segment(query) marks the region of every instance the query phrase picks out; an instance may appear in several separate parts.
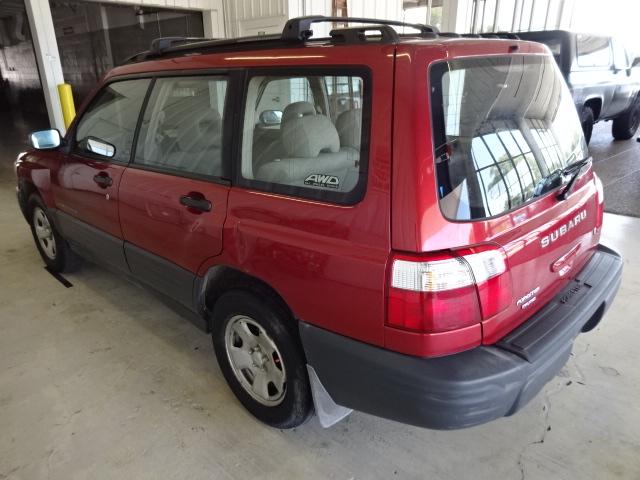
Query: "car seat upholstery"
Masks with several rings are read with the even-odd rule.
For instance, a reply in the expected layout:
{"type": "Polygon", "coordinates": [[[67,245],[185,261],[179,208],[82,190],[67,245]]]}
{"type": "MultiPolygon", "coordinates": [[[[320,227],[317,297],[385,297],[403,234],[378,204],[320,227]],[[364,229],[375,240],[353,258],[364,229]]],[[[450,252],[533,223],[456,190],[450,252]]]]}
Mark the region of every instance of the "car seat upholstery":
{"type": "MultiPolygon", "coordinates": [[[[339,115],[336,121],[336,128],[340,137],[341,150],[346,151],[349,156],[349,160],[357,167],[359,166],[361,149],[362,121],[362,109],[351,109],[343,112],[339,115]]],[[[359,167],[351,170],[347,173],[348,177],[345,179],[345,183],[355,185],[357,182],[360,174],[365,174],[359,167]]]]}
{"type": "Polygon", "coordinates": [[[208,97],[198,96],[193,96],[181,102],[179,114],[174,114],[171,120],[175,134],[175,139],[165,159],[165,165],[174,168],[204,175],[220,175],[222,160],[222,119],[220,113],[210,108],[208,97]]]}
{"type": "Polygon", "coordinates": [[[336,153],[340,151],[340,142],[338,132],[330,120],[325,115],[307,115],[289,121],[282,126],[282,140],[287,155],[291,157],[317,157],[321,152],[336,153]]]}
{"type": "Polygon", "coordinates": [[[277,158],[281,158],[286,155],[282,141],[282,129],[284,125],[293,119],[300,118],[307,115],[316,115],[315,107],[309,102],[302,101],[292,103],[286,106],[283,112],[279,129],[258,127],[254,130],[253,155],[253,161],[255,172],[263,165],[277,158]]]}
{"type": "Polygon", "coordinates": [[[343,112],[339,115],[336,121],[336,128],[339,135],[341,147],[346,148],[352,148],[359,152],[361,143],[362,113],[362,109],[351,109],[343,112]]]}
{"type": "Polygon", "coordinates": [[[308,115],[315,115],[316,113],[315,107],[310,102],[302,101],[298,101],[300,102],[295,102],[288,105],[285,108],[282,115],[281,123],[284,124],[293,119],[302,117],[308,115]]]}
{"type": "Polygon", "coordinates": [[[337,129],[328,117],[314,114],[300,116],[293,118],[282,124],[282,139],[286,157],[267,162],[258,170],[256,178],[259,180],[288,185],[309,188],[331,189],[339,191],[351,191],[358,179],[357,168],[352,153],[340,148],[340,141],[337,129]]]}

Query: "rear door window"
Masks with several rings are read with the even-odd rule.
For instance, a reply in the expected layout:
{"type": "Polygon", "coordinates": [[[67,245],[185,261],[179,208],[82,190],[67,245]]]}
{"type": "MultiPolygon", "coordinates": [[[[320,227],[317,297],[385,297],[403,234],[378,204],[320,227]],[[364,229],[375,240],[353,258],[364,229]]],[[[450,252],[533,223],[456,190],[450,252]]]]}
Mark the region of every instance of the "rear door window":
{"type": "Polygon", "coordinates": [[[512,56],[465,59],[437,63],[431,68],[430,83],[438,192],[441,209],[446,217],[455,220],[473,220],[497,216],[523,205],[539,195],[546,179],[571,162],[581,160],[588,154],[571,96],[553,59],[547,56],[512,56]]]}
{"type": "Polygon", "coordinates": [[[358,72],[337,75],[327,74],[286,75],[265,73],[251,75],[248,84],[243,125],[241,162],[237,183],[251,188],[288,195],[339,203],[355,203],[361,198],[365,188],[367,169],[369,108],[367,74],[358,72]]]}

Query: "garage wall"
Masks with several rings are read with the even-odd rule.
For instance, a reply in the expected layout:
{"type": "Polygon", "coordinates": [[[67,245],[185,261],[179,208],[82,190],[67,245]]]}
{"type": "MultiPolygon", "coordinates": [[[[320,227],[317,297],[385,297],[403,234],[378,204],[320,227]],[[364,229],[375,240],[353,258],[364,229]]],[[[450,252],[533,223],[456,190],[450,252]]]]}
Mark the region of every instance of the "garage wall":
{"type": "MultiPolygon", "coordinates": [[[[287,19],[300,16],[319,15],[332,16],[332,0],[272,0],[268,2],[264,0],[242,0],[238,1],[228,0],[226,4],[228,12],[227,16],[230,36],[256,35],[274,33],[280,33],[287,19]]],[[[347,0],[348,16],[357,17],[384,18],[386,19],[403,20],[402,0],[347,0]]],[[[332,27],[332,24],[318,24],[313,27],[315,37],[327,36],[332,27]]]]}
{"type": "Polygon", "coordinates": [[[361,17],[376,18],[392,20],[402,20],[403,15],[402,0],[348,0],[347,6],[349,16],[356,17],[361,17]]]}
{"type": "Polygon", "coordinates": [[[227,37],[250,36],[276,33],[280,33],[288,17],[289,5],[289,0],[227,0],[225,3],[226,10],[225,15],[227,22],[227,37]]]}
{"type": "MultiPolygon", "coordinates": [[[[204,35],[208,38],[225,38],[225,28],[224,7],[223,0],[141,0],[136,2],[129,0],[101,0],[101,3],[109,3],[129,5],[155,6],[167,8],[171,9],[175,8],[197,10],[201,10],[203,15],[204,35]]],[[[230,5],[237,2],[230,0],[230,5]]],[[[86,0],[89,1],[100,1],[98,0],[86,0]]],[[[237,3],[243,3],[239,1],[237,3]]]]}
{"type": "Polygon", "coordinates": [[[42,92],[39,74],[27,21],[25,13],[19,13],[12,17],[0,18],[0,110],[19,107],[23,112],[34,113],[40,116],[47,115],[43,108],[44,98],[42,92]]]}

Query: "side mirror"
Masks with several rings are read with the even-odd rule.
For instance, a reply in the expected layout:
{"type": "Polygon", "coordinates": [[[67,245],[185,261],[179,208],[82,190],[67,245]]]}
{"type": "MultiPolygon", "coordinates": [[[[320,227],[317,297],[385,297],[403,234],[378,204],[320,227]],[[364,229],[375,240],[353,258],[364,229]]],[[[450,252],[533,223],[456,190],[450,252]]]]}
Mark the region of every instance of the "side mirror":
{"type": "Polygon", "coordinates": [[[282,115],[282,111],[274,110],[266,110],[261,112],[259,116],[259,120],[260,124],[267,126],[272,126],[281,124],[282,115]]]}
{"type": "Polygon", "coordinates": [[[632,63],[631,68],[636,67],[640,65],[640,57],[635,57],[632,63]]]}
{"type": "Polygon", "coordinates": [[[113,158],[115,155],[115,146],[105,141],[95,137],[90,137],[86,138],[79,142],[79,147],[87,152],[102,156],[108,158],[113,158]]]}
{"type": "Polygon", "coordinates": [[[33,148],[41,150],[47,150],[54,149],[58,148],[61,144],[61,136],[59,131],[55,129],[51,129],[49,130],[37,131],[30,134],[29,138],[29,142],[33,148]]]}

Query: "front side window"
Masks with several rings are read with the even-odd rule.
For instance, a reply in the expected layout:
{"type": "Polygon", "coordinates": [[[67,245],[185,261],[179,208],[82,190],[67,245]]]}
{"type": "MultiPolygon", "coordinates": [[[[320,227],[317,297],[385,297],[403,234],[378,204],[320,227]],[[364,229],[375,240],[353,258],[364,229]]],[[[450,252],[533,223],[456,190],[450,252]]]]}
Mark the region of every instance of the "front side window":
{"type": "Polygon", "coordinates": [[[439,200],[442,212],[447,218],[455,220],[471,220],[487,218],[502,214],[526,203],[542,193],[541,189],[547,179],[571,162],[581,160],[587,156],[586,146],[571,96],[553,59],[546,56],[513,56],[462,59],[438,63],[432,67],[430,79],[436,166],[439,200]]]}
{"type": "Polygon", "coordinates": [[[341,203],[352,203],[360,199],[366,180],[367,152],[367,110],[369,106],[365,100],[365,79],[359,75],[306,75],[302,76],[270,75],[258,75],[250,77],[244,115],[240,180],[245,186],[278,193],[341,203]]]}
{"type": "Polygon", "coordinates": [[[97,95],[80,120],[76,129],[75,140],[79,150],[83,153],[95,154],[101,152],[111,152],[104,157],[119,162],[129,162],[130,158],[134,134],[142,105],[150,83],[149,79],[137,79],[113,82],[104,87],[97,95]],[[95,145],[99,144],[100,148],[96,149],[95,145]]]}
{"type": "Polygon", "coordinates": [[[577,61],[579,66],[584,67],[607,67],[611,65],[611,54],[610,41],[608,37],[592,36],[594,35],[577,34],[577,61]]]}
{"type": "Polygon", "coordinates": [[[223,122],[227,83],[227,79],[222,76],[197,76],[195,77],[160,78],[155,83],[145,111],[138,138],[134,163],[140,165],[163,170],[218,177],[223,176],[222,155],[223,122]]]}

